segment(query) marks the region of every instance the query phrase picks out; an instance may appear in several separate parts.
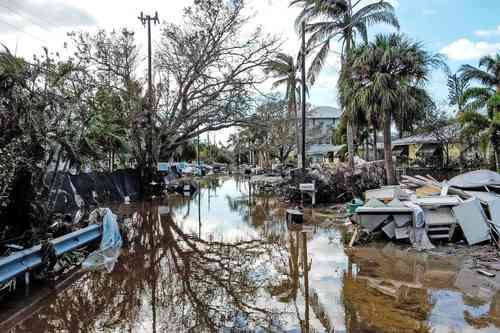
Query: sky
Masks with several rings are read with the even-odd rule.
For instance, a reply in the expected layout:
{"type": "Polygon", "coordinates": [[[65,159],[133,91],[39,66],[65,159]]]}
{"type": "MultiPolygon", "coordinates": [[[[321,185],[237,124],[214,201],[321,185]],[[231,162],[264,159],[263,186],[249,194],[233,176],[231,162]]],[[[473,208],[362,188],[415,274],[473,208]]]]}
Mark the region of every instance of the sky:
{"type": "MultiPolygon", "coordinates": [[[[78,30],[94,31],[100,28],[111,30],[126,27],[136,31],[136,39],[140,42],[140,46],[145,50],[146,31],[137,18],[141,11],[152,14],[158,10],[160,21],[177,22],[181,20],[182,8],[190,4],[192,0],[144,0],[140,1],[120,0],[0,0],[0,42],[18,55],[30,58],[35,53],[40,53],[44,45],[53,51],[60,51],[67,40],[66,32],[78,30]]],[[[500,0],[389,0],[396,7],[396,13],[400,21],[401,32],[413,39],[422,42],[425,48],[431,52],[444,54],[452,71],[456,71],[463,64],[477,65],[480,56],[500,52],[500,0]]],[[[298,8],[288,8],[289,0],[247,0],[247,13],[253,17],[249,24],[253,26],[260,25],[265,32],[278,35],[283,39],[283,51],[295,55],[299,47],[299,39],[294,27],[294,20],[298,12],[298,8]]],[[[324,70],[314,87],[310,89],[310,104],[337,106],[336,85],[340,64],[337,46],[330,55],[324,70]]],[[[435,73],[428,85],[429,91],[438,103],[445,100],[447,95],[445,75],[441,73],[435,73]]],[[[371,34],[392,32],[394,29],[383,26],[375,26],[370,29],[371,34]]],[[[153,39],[158,38],[159,28],[153,27],[153,39]]],[[[221,133],[221,139],[227,136],[228,130],[221,133]]],[[[366,2],[376,0],[362,0],[366,2]]]]}

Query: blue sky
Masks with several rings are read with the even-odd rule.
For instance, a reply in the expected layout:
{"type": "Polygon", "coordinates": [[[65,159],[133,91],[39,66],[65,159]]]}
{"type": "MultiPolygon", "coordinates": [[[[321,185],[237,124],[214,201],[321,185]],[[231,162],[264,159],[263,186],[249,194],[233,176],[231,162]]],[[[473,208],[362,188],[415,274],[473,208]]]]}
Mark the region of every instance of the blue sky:
{"type": "MultiPolygon", "coordinates": [[[[193,0],[143,0],[139,2],[127,0],[87,0],[83,1],[65,0],[0,0],[0,41],[20,56],[30,57],[34,53],[40,53],[42,46],[48,46],[50,50],[62,50],[63,44],[67,41],[66,32],[74,30],[118,29],[124,26],[136,31],[142,51],[146,49],[144,44],[145,30],[136,17],[142,11],[148,13],[158,11],[161,21],[178,22],[181,16],[182,8],[190,4],[193,0]]],[[[448,63],[454,72],[464,63],[476,65],[480,56],[500,51],[500,0],[388,0],[394,4],[401,24],[401,31],[414,39],[421,41],[429,51],[444,52],[448,57],[448,63]]],[[[283,40],[283,51],[293,55],[299,50],[299,40],[293,25],[294,20],[299,12],[299,8],[288,8],[289,0],[247,0],[248,15],[254,15],[249,25],[262,27],[263,31],[280,36],[283,40]]],[[[326,63],[325,69],[312,89],[309,102],[315,105],[337,105],[336,89],[340,60],[337,53],[332,52],[326,63]]],[[[447,95],[444,74],[436,74],[429,85],[429,89],[437,102],[444,101],[447,95]]],[[[371,33],[391,31],[388,27],[379,26],[371,29],[371,33]]],[[[230,131],[222,131],[219,140],[224,141],[230,131]]],[[[153,39],[158,39],[158,29],[153,27],[153,39]]],[[[264,85],[264,89],[270,90],[271,80],[264,85]]],[[[365,2],[373,2],[377,0],[361,0],[365,2]]]]}
{"type": "MultiPolygon", "coordinates": [[[[427,50],[438,53],[444,53],[447,57],[446,61],[452,71],[456,71],[464,64],[471,64],[477,66],[480,56],[500,50],[500,0],[399,0],[394,2],[401,27],[401,32],[414,39],[423,43],[427,50]]],[[[429,85],[429,90],[438,103],[446,98],[447,94],[445,76],[441,73],[435,73],[429,85]]],[[[316,104],[334,104],[336,97],[323,88],[314,89],[311,100],[316,104]]],[[[382,26],[371,27],[372,34],[391,31],[393,30],[382,26]]],[[[336,81],[335,72],[339,70],[335,68],[328,68],[326,75],[332,76],[331,81],[336,81]]]]}

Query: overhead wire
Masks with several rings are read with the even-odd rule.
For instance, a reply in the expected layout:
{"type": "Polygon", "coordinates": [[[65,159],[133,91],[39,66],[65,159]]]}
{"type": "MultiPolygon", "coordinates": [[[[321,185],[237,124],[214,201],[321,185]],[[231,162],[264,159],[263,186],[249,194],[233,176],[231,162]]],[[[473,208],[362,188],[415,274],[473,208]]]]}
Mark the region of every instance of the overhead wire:
{"type": "Polygon", "coordinates": [[[0,6],[10,11],[19,16],[22,16],[33,24],[39,27],[48,32],[50,32],[50,30],[40,24],[42,22],[48,26],[50,27],[57,28],[57,26],[56,25],[49,22],[44,19],[37,17],[29,15],[27,15],[18,9],[13,9],[12,7],[8,6],[5,4],[0,4],[0,6]],[[38,22],[38,23],[34,20],[35,18],[38,22]]]}
{"type": "Polygon", "coordinates": [[[0,22],[12,28],[29,36],[42,42],[43,43],[47,44],[47,41],[33,34],[28,32],[21,28],[15,25],[0,19],[0,22]]]}

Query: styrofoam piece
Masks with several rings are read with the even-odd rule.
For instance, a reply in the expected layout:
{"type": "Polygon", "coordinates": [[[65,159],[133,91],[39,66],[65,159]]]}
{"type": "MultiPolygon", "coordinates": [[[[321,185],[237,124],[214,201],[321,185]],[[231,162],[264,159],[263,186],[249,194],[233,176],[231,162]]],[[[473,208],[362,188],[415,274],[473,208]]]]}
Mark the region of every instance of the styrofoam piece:
{"type": "Polygon", "coordinates": [[[404,196],[399,185],[394,185],[396,186],[384,186],[380,188],[366,191],[365,194],[365,200],[375,199],[384,200],[391,200],[395,198],[399,198],[402,194],[404,196]]]}
{"type": "Polygon", "coordinates": [[[394,198],[392,201],[387,204],[387,206],[392,207],[406,207],[398,198],[394,198]]]}
{"type": "Polygon", "coordinates": [[[460,225],[468,244],[473,245],[486,241],[490,239],[489,228],[484,211],[478,198],[474,198],[466,201],[459,205],[452,208],[455,215],[460,225]]]}
{"type": "Polygon", "coordinates": [[[387,236],[391,239],[393,239],[395,236],[395,231],[396,225],[394,221],[393,221],[384,226],[382,229],[387,236]]]}
{"type": "Polygon", "coordinates": [[[367,203],[363,206],[365,207],[369,207],[373,208],[380,207],[386,207],[386,205],[378,199],[372,198],[373,199],[369,199],[367,203]]]}
{"type": "Polygon", "coordinates": [[[460,198],[457,196],[435,196],[431,197],[428,197],[416,198],[415,203],[421,206],[455,206],[460,204],[461,202],[460,198]]]}

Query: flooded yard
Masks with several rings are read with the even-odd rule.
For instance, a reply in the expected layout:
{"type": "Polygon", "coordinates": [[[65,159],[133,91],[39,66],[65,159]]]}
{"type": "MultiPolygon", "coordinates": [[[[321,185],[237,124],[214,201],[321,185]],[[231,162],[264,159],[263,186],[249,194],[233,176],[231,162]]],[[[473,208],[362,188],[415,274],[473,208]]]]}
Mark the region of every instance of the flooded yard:
{"type": "Polygon", "coordinates": [[[245,179],[225,177],[200,181],[201,190],[190,197],[172,195],[165,200],[121,206],[116,209],[122,215],[128,228],[127,237],[129,244],[125,247],[113,272],[80,272],[64,287],[30,304],[41,293],[35,289],[29,296],[16,295],[0,305],[1,332],[310,332],[500,332],[500,284],[498,279],[481,276],[464,265],[465,258],[441,254],[419,254],[394,245],[363,247],[345,250],[342,239],[342,226],[334,223],[332,217],[313,210],[307,212],[305,226],[286,226],[285,207],[271,195],[256,195],[245,179]]]}

